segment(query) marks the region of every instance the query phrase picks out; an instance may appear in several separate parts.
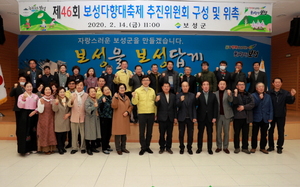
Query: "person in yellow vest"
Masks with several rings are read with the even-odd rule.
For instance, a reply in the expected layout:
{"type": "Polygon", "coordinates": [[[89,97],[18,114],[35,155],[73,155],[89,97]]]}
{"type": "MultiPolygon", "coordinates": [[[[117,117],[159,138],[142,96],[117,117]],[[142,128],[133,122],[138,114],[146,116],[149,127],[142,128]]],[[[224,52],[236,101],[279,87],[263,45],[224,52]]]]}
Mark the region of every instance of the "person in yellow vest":
{"type": "Polygon", "coordinates": [[[132,86],[129,85],[129,81],[131,77],[132,79],[133,74],[132,71],[128,70],[128,62],[126,60],[122,60],[124,61],[121,61],[121,68],[117,73],[116,71],[115,77],[113,81],[117,85],[121,83],[125,84],[127,89],[126,89],[125,93],[131,100],[132,96],[131,94],[132,90],[132,86]]]}
{"type": "Polygon", "coordinates": [[[134,91],[136,92],[132,92],[132,103],[133,105],[137,105],[138,110],[139,130],[139,140],[141,145],[141,149],[139,153],[139,155],[143,155],[145,152],[152,153],[154,152],[150,149],[150,142],[151,142],[153,126],[155,118],[155,114],[156,110],[155,101],[156,95],[154,90],[150,86],[149,88],[150,80],[149,76],[146,75],[142,77],[141,83],[142,81],[142,86],[141,86],[134,91]],[[146,138],[145,135],[145,131],[146,133],[146,138]]]}

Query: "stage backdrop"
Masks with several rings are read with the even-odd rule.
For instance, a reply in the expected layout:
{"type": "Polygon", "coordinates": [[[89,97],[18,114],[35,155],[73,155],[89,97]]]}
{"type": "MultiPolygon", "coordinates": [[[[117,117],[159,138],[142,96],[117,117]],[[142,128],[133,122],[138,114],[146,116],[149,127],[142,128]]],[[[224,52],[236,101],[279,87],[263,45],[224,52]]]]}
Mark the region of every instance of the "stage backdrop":
{"type": "Polygon", "coordinates": [[[227,36],[179,35],[133,35],[129,34],[123,35],[110,35],[106,34],[104,35],[19,35],[19,68],[22,69],[28,66],[28,60],[33,59],[37,60],[41,69],[45,65],[50,65],[52,74],[59,64],[66,64],[68,68],[68,72],[71,73],[72,66],[77,65],[81,68],[81,74],[85,73],[90,66],[96,68],[96,75],[100,76],[107,65],[112,65],[115,72],[119,67],[121,59],[129,61],[129,69],[134,70],[134,66],[140,64],[143,68],[143,72],[147,72],[154,63],[159,65],[159,72],[163,71],[168,60],[174,61],[174,69],[182,74],[185,66],[192,66],[192,73],[195,74],[201,71],[201,61],[208,61],[210,65],[209,69],[213,71],[219,66],[219,62],[223,60],[228,61],[228,71],[233,72],[235,62],[240,61],[244,62],[243,72],[252,71],[252,62],[264,60],[265,66],[265,70],[270,79],[270,63],[271,37],[249,37],[227,36]]]}

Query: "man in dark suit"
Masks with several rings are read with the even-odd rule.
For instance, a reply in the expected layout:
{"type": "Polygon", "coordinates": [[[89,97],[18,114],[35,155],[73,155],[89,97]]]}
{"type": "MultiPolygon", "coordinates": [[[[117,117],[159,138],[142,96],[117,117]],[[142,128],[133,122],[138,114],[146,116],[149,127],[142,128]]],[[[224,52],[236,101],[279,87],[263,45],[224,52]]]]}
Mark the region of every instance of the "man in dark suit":
{"type": "Polygon", "coordinates": [[[25,76],[28,82],[31,82],[33,87],[33,93],[35,93],[37,92],[37,88],[39,87],[38,83],[38,79],[42,77],[42,71],[36,68],[37,64],[36,60],[32,59],[28,61],[29,67],[30,68],[25,68],[24,70],[20,70],[19,74],[25,76]]]}
{"type": "Polygon", "coordinates": [[[221,80],[227,81],[226,82],[226,89],[231,89],[231,73],[227,71],[227,62],[225,61],[221,61],[219,64],[219,68],[218,66],[214,72],[214,73],[216,77],[218,85],[221,80]]]}
{"type": "Polygon", "coordinates": [[[158,118],[160,136],[159,141],[160,149],[159,154],[161,154],[166,150],[168,153],[173,154],[173,151],[171,150],[172,142],[173,124],[178,122],[177,121],[176,114],[177,110],[176,105],[176,98],[175,94],[169,92],[170,90],[170,85],[169,83],[165,83],[162,87],[163,92],[158,93],[156,97],[155,105],[157,106],[157,120],[158,118]],[[167,135],[165,139],[165,134],[167,135]]]}
{"type": "Polygon", "coordinates": [[[175,94],[179,93],[180,89],[180,86],[179,73],[173,69],[174,63],[173,61],[168,61],[167,64],[167,70],[164,71],[160,77],[160,80],[159,78],[160,85],[163,85],[163,83],[168,82],[170,83],[171,87],[170,93],[171,92],[175,94]]]}
{"type": "Polygon", "coordinates": [[[159,84],[159,80],[161,75],[160,74],[158,71],[158,65],[156,64],[152,64],[151,67],[151,72],[149,69],[148,72],[147,72],[150,78],[150,87],[154,89],[156,94],[159,92],[161,92],[161,86],[163,86],[159,84]]]}
{"type": "Polygon", "coordinates": [[[184,75],[180,77],[181,83],[185,81],[189,83],[189,92],[196,94],[197,90],[197,84],[195,76],[191,75],[192,70],[191,67],[187,66],[184,69],[184,75]]]}
{"type": "Polygon", "coordinates": [[[197,143],[198,148],[196,152],[198,154],[202,152],[203,139],[203,135],[205,127],[206,127],[207,135],[207,146],[208,152],[211,156],[213,154],[212,147],[212,139],[213,123],[215,123],[218,115],[218,102],[215,94],[214,93],[209,91],[210,90],[210,86],[208,81],[203,81],[202,84],[202,91],[197,93],[196,98],[196,103],[198,107],[197,110],[198,131],[198,145],[197,143]]]}
{"type": "Polygon", "coordinates": [[[235,71],[231,73],[231,89],[232,91],[236,89],[236,86],[239,81],[244,82],[246,86],[247,80],[247,78],[245,73],[243,72],[242,71],[243,66],[243,62],[239,61],[235,63],[235,71]]]}
{"type": "Polygon", "coordinates": [[[183,154],[185,146],[184,145],[184,137],[185,129],[187,126],[187,131],[188,141],[187,146],[188,152],[189,154],[193,154],[192,147],[193,140],[194,124],[197,120],[196,117],[195,98],[195,94],[188,92],[189,88],[189,84],[187,82],[183,82],[181,85],[182,89],[182,92],[176,95],[176,105],[178,108],[177,114],[177,118],[179,123],[179,128],[180,154],[183,154]]]}
{"type": "Polygon", "coordinates": [[[265,85],[265,89],[264,92],[268,91],[267,90],[267,77],[265,72],[259,70],[260,66],[260,64],[259,62],[255,62],[254,61],[253,66],[254,71],[250,72],[248,72],[247,83],[251,83],[250,84],[248,91],[250,93],[255,93],[256,89],[256,84],[260,82],[264,84],[265,85]]]}
{"type": "Polygon", "coordinates": [[[106,83],[106,84],[110,89],[113,96],[114,94],[115,93],[117,89],[116,90],[116,85],[113,81],[113,80],[115,76],[115,74],[113,74],[113,67],[111,65],[107,65],[105,68],[105,72],[102,72],[104,73],[100,76],[103,77],[105,79],[106,83]]]}

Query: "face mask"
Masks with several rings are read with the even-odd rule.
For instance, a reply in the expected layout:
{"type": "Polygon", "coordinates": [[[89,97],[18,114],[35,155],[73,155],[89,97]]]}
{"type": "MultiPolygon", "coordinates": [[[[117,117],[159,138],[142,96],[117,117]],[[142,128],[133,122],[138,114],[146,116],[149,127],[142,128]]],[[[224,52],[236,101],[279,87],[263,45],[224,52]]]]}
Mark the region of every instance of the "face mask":
{"type": "Polygon", "coordinates": [[[20,82],[20,85],[23,86],[25,85],[25,82],[20,82]]]}
{"type": "Polygon", "coordinates": [[[225,70],[226,68],[226,66],[220,66],[221,71],[222,70],[225,70]]]}

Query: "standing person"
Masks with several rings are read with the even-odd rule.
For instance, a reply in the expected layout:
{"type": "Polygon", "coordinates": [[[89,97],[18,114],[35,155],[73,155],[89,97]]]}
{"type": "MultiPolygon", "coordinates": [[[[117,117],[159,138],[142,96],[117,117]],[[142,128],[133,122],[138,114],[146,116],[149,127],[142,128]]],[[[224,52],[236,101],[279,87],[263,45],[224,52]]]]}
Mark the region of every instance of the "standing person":
{"type": "MultiPolygon", "coordinates": [[[[141,86],[142,85],[141,81],[143,76],[142,67],[143,66],[137,65],[135,67],[135,73],[132,77],[132,78],[129,79],[129,85],[132,86],[132,91],[135,92],[135,90],[141,86]]],[[[135,105],[134,104],[132,113],[133,115],[133,123],[135,123],[135,125],[138,121],[137,106],[135,105]]]]}
{"type": "Polygon", "coordinates": [[[109,144],[112,132],[112,114],[113,110],[111,107],[112,99],[111,92],[108,86],[103,86],[102,89],[103,94],[98,100],[98,109],[100,116],[100,126],[101,132],[102,148],[102,152],[106,154],[110,154],[110,150],[111,152],[112,150],[109,144]]]}
{"type": "Polygon", "coordinates": [[[37,130],[38,150],[40,152],[42,152],[46,154],[53,154],[56,149],[57,142],[56,139],[54,127],[54,113],[52,109],[52,102],[53,98],[52,94],[52,90],[50,86],[45,86],[42,91],[43,97],[39,99],[38,104],[39,120],[38,118],[37,130]]]}
{"type": "Polygon", "coordinates": [[[159,80],[161,75],[158,71],[158,65],[156,64],[152,64],[151,67],[151,72],[149,69],[148,72],[147,72],[150,78],[150,87],[155,90],[156,95],[157,93],[160,92],[161,92],[161,87],[159,83],[159,80]]]}
{"type": "Polygon", "coordinates": [[[37,68],[37,61],[33,59],[28,60],[29,68],[25,68],[24,70],[20,70],[19,74],[26,76],[28,82],[30,82],[32,84],[33,90],[32,92],[35,93],[37,92],[37,89],[39,85],[38,83],[38,79],[41,78],[42,74],[42,71],[38,69],[37,68]]]}
{"type": "Polygon", "coordinates": [[[215,74],[213,72],[209,71],[209,63],[205,61],[201,63],[202,71],[203,72],[198,73],[196,79],[196,80],[199,84],[199,89],[201,92],[202,88],[202,84],[204,81],[208,81],[209,83],[210,91],[215,92],[217,89],[217,82],[215,74]]]}
{"type": "Polygon", "coordinates": [[[113,96],[116,91],[116,85],[113,81],[113,80],[115,76],[115,74],[113,74],[113,67],[111,65],[107,65],[105,68],[105,72],[100,76],[104,78],[108,87],[110,88],[112,94],[113,96]]]}
{"type": "Polygon", "coordinates": [[[83,81],[84,83],[84,78],[80,73],[80,67],[76,65],[77,66],[73,66],[72,69],[73,75],[69,76],[68,81],[71,80],[75,80],[75,82],[83,81]]]}
{"type": "Polygon", "coordinates": [[[176,98],[175,94],[171,93],[170,92],[170,84],[168,83],[164,83],[162,87],[163,92],[158,93],[155,100],[155,104],[157,107],[157,117],[159,125],[159,134],[160,132],[159,143],[160,147],[159,154],[161,154],[166,150],[168,153],[173,154],[173,151],[171,150],[172,144],[172,136],[174,123],[177,123],[177,119],[176,114],[177,116],[176,98]]]}
{"type": "Polygon", "coordinates": [[[179,93],[180,89],[180,86],[179,73],[173,69],[174,65],[174,62],[172,61],[168,61],[167,64],[167,70],[163,71],[161,75],[159,80],[160,84],[161,85],[162,85],[167,82],[170,83],[171,87],[171,88],[170,92],[175,94],[179,93]]]}
{"type": "Polygon", "coordinates": [[[80,132],[81,140],[81,146],[80,144],[81,153],[83,154],[86,152],[85,147],[84,129],[85,111],[85,102],[88,96],[88,94],[84,92],[83,87],[84,89],[84,85],[83,81],[80,81],[76,83],[76,91],[72,94],[70,100],[69,98],[68,106],[71,107],[71,117],[70,121],[71,121],[72,142],[72,149],[71,154],[75,154],[78,150],[79,149],[78,144],[78,135],[80,132]]]}
{"type": "Polygon", "coordinates": [[[278,77],[277,77],[273,79],[273,83],[272,84],[274,88],[268,92],[270,95],[272,100],[274,117],[269,130],[269,137],[268,135],[269,146],[268,150],[269,152],[274,150],[274,133],[275,125],[277,125],[278,134],[277,147],[277,153],[281,155],[283,147],[284,141],[284,130],[286,118],[286,114],[287,110],[286,108],[286,104],[292,104],[295,102],[295,98],[296,90],[292,88],[290,92],[289,92],[281,88],[282,86],[282,79],[278,77]]]}
{"type": "Polygon", "coordinates": [[[216,70],[214,72],[217,82],[218,83],[222,80],[226,81],[226,89],[231,89],[232,85],[231,87],[231,73],[227,71],[227,63],[226,61],[222,61],[219,63],[219,67],[216,67],[216,70]]]}
{"type": "Polygon", "coordinates": [[[84,130],[84,134],[86,146],[87,154],[89,155],[93,155],[93,151],[94,152],[98,153],[99,152],[96,148],[95,142],[96,144],[96,139],[101,137],[100,130],[100,120],[98,112],[98,103],[96,97],[96,91],[94,87],[90,87],[87,91],[88,95],[89,95],[85,101],[85,111],[84,130]]]}
{"type": "MultiPolygon", "coordinates": [[[[67,87],[67,83],[71,81],[68,81],[69,77],[69,74],[67,72],[67,66],[64,64],[63,64],[59,66],[59,70],[57,73],[57,70],[55,70],[54,77],[55,82],[57,83],[59,87],[67,87]]],[[[73,79],[74,81],[76,80],[74,79],[73,79]]]]}
{"type": "Polygon", "coordinates": [[[25,90],[25,92],[18,97],[18,106],[20,109],[20,123],[17,123],[16,131],[18,148],[18,152],[22,155],[27,155],[31,153],[36,153],[37,149],[37,144],[36,131],[38,118],[37,111],[37,103],[39,99],[37,95],[33,93],[32,94],[33,87],[30,81],[24,84],[25,90]]]}
{"type": "Polygon", "coordinates": [[[39,80],[37,81],[45,86],[49,86],[50,84],[51,83],[55,81],[54,77],[50,72],[50,67],[48,66],[44,66],[43,71],[44,69],[44,74],[40,77],[42,78],[37,79],[39,80]]]}
{"type": "Polygon", "coordinates": [[[147,152],[151,154],[154,152],[150,149],[150,146],[154,121],[156,108],[155,103],[155,96],[156,98],[155,91],[151,88],[149,87],[150,81],[150,80],[149,76],[143,76],[142,81],[142,86],[135,90],[135,92],[132,92],[132,103],[133,105],[137,105],[138,110],[139,130],[139,139],[141,147],[141,149],[139,153],[139,155],[143,155],[146,151],[147,152]],[[146,132],[146,137],[145,135],[146,132]]]}
{"type": "Polygon", "coordinates": [[[235,63],[235,71],[231,73],[231,83],[232,87],[231,89],[232,91],[237,88],[236,87],[236,86],[239,81],[244,83],[247,84],[247,80],[246,75],[243,71],[242,73],[243,63],[244,62],[239,61],[235,63]]]}
{"type": "Polygon", "coordinates": [[[272,122],[273,116],[273,110],[272,101],[270,95],[267,94],[263,91],[265,91],[265,87],[264,83],[261,83],[261,82],[256,84],[256,92],[252,94],[253,97],[255,101],[255,106],[253,109],[253,125],[251,143],[252,148],[250,151],[251,153],[255,153],[257,146],[257,137],[259,129],[260,129],[260,151],[266,154],[268,154],[268,152],[265,148],[267,143],[267,138],[266,140],[267,135],[267,131],[269,126],[269,123],[272,122]]]}
{"type": "Polygon", "coordinates": [[[50,84],[50,87],[52,91],[52,94],[55,98],[57,94],[58,85],[57,84],[53,82],[53,83],[50,84]]]}
{"type": "Polygon", "coordinates": [[[131,94],[132,90],[132,86],[129,85],[129,79],[132,78],[133,74],[130,70],[126,69],[128,68],[128,62],[126,60],[122,60],[121,63],[121,69],[117,72],[116,73],[113,82],[118,85],[118,84],[122,83],[126,85],[126,90],[125,94],[131,99],[132,95],[131,94]]]}
{"type": "Polygon", "coordinates": [[[102,89],[106,84],[106,80],[102,77],[100,77],[98,78],[97,87],[95,87],[97,93],[96,94],[96,98],[98,99],[103,95],[102,90],[102,89]]]}
{"type": "Polygon", "coordinates": [[[17,104],[18,103],[18,99],[19,95],[23,94],[25,92],[25,88],[24,86],[26,82],[26,77],[22,75],[20,75],[18,79],[18,83],[15,83],[13,88],[11,89],[10,93],[10,97],[14,97],[15,99],[13,110],[15,113],[16,123],[16,127],[18,127],[20,122],[20,117],[21,113],[20,109],[17,104]]]}
{"type": "Polygon", "coordinates": [[[191,75],[192,70],[191,67],[187,66],[184,69],[184,75],[180,77],[181,83],[185,81],[189,83],[189,92],[196,94],[197,90],[197,84],[195,76],[191,75]]]}
{"type": "Polygon", "coordinates": [[[249,126],[249,123],[252,123],[253,119],[253,114],[252,109],[254,108],[255,104],[253,97],[250,93],[246,92],[245,90],[246,84],[242,81],[238,81],[236,87],[235,91],[234,89],[233,103],[234,119],[233,123],[234,133],[234,149],[235,147],[234,153],[237,153],[236,154],[240,152],[240,132],[242,129],[242,152],[247,153],[245,154],[250,154],[250,152],[248,149],[249,126]]]}
{"type": "Polygon", "coordinates": [[[264,84],[265,89],[264,92],[268,91],[267,90],[267,76],[265,72],[259,70],[260,66],[260,63],[258,62],[254,62],[253,65],[253,70],[252,72],[248,72],[247,81],[247,83],[251,83],[250,84],[248,91],[250,93],[254,93],[256,90],[256,84],[260,82],[264,84]]]}
{"type": "Polygon", "coordinates": [[[126,135],[130,133],[130,124],[129,120],[130,118],[130,114],[132,110],[132,106],[129,98],[125,93],[126,89],[126,85],[122,83],[120,83],[117,90],[118,90],[114,95],[112,101],[111,107],[113,108],[112,131],[112,134],[115,135],[115,145],[118,155],[122,155],[123,151],[125,153],[129,153],[129,152],[126,148],[126,139],[127,139],[126,135]]]}
{"type": "MultiPolygon", "coordinates": [[[[68,89],[65,93],[66,98],[67,96],[68,102],[70,98],[72,93],[74,93],[76,89],[75,88],[75,80],[69,80],[68,85],[68,89]]],[[[66,148],[71,148],[72,146],[72,140],[71,127],[67,134],[68,144],[67,143],[66,148]]]]}
{"type": "Polygon", "coordinates": [[[198,148],[196,152],[198,154],[202,152],[203,139],[203,135],[205,127],[206,127],[207,135],[207,149],[209,154],[211,155],[213,154],[212,147],[212,139],[213,125],[216,121],[218,113],[218,102],[216,96],[213,92],[209,91],[210,89],[210,85],[208,81],[203,81],[202,84],[202,91],[197,93],[196,97],[197,109],[198,134],[198,138],[197,139],[198,143],[197,146],[198,148]]]}
{"type": "Polygon", "coordinates": [[[86,74],[84,75],[85,77],[84,84],[85,82],[86,88],[87,89],[90,87],[97,87],[97,79],[95,69],[91,67],[91,68],[88,69],[86,74]]]}
{"type": "Polygon", "coordinates": [[[65,143],[67,136],[67,132],[70,132],[70,118],[69,120],[71,113],[70,114],[70,109],[67,105],[68,101],[68,99],[65,95],[65,88],[63,87],[59,87],[58,91],[58,95],[55,101],[52,105],[52,109],[55,113],[55,122],[54,120],[55,127],[54,129],[55,131],[57,143],[57,147],[59,154],[63,154],[68,151],[65,150],[65,143]]]}
{"type": "Polygon", "coordinates": [[[217,149],[214,151],[217,153],[221,151],[223,145],[223,151],[228,154],[230,154],[230,151],[228,150],[229,140],[229,136],[230,122],[232,117],[234,116],[233,113],[231,105],[233,98],[231,90],[229,89],[226,90],[227,86],[227,84],[225,80],[220,80],[218,84],[218,90],[215,94],[218,102],[218,113],[216,129],[217,130],[216,135],[216,139],[217,149]],[[222,128],[223,130],[224,135],[222,141],[222,128]]]}
{"type": "Polygon", "coordinates": [[[195,94],[188,92],[189,88],[189,84],[187,82],[183,82],[181,85],[182,88],[182,92],[176,95],[176,105],[178,108],[177,114],[177,118],[179,123],[179,137],[180,147],[179,145],[180,150],[180,154],[183,154],[185,149],[184,140],[185,129],[187,128],[187,141],[188,139],[187,145],[188,153],[192,155],[193,154],[192,147],[193,139],[194,127],[194,123],[197,122],[196,117],[196,111],[195,102],[196,104],[195,94]]]}

